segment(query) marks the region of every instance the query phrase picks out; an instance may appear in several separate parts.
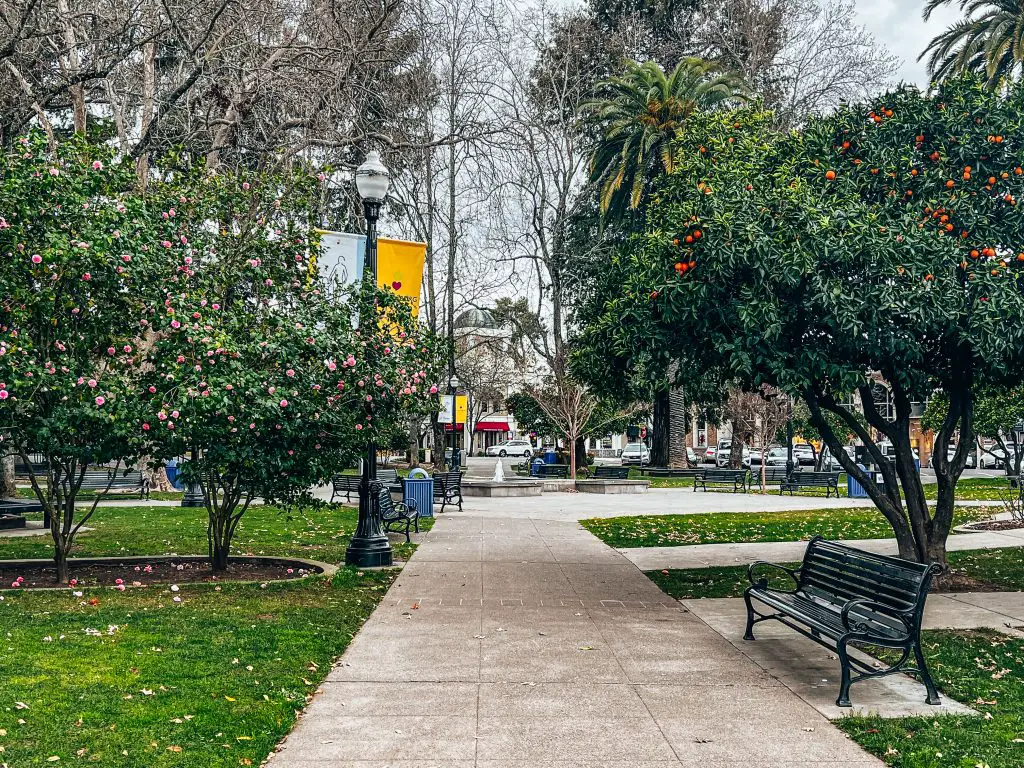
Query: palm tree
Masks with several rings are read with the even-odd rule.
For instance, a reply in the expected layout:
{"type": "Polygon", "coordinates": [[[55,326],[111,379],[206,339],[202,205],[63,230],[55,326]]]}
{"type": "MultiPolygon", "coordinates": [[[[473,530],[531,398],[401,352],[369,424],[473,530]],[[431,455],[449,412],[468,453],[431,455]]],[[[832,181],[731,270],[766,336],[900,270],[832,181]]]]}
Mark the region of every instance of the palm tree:
{"type": "Polygon", "coordinates": [[[620,219],[628,209],[638,208],[652,179],[662,172],[670,173],[673,168],[671,141],[684,126],[687,118],[697,110],[714,108],[743,98],[744,90],[740,76],[712,62],[697,58],[684,58],[669,75],[654,60],[643,63],[627,62],[625,74],[605,80],[598,88],[603,97],[588,102],[588,107],[602,127],[602,136],[592,156],[592,179],[601,182],[601,210],[606,215],[620,219]]]}
{"type": "MultiPolygon", "coordinates": [[[[935,80],[943,80],[963,72],[976,72],[986,75],[988,86],[996,86],[1017,73],[1024,62],[1024,2],[1017,0],[957,0],[964,17],[934,39],[917,59],[928,57],[927,64],[930,76],[935,80]]],[[[923,13],[926,22],[936,9],[955,0],[928,0],[923,13]]]]}

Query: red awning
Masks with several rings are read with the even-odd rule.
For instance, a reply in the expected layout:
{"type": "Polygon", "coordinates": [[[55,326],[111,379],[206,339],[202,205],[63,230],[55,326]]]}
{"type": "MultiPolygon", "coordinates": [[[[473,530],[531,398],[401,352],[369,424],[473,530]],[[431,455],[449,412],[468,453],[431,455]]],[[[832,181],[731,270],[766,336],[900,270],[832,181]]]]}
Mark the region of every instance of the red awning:
{"type": "Polygon", "coordinates": [[[486,420],[480,421],[475,425],[474,430],[480,432],[509,432],[511,431],[507,421],[486,420]]]}

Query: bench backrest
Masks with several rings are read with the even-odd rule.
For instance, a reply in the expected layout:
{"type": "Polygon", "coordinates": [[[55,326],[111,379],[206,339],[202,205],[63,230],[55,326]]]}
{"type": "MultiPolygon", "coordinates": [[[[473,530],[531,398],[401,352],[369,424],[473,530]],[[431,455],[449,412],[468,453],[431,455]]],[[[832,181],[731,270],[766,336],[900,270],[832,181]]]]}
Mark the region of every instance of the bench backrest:
{"type": "Polygon", "coordinates": [[[398,479],[398,470],[378,468],[376,474],[376,479],[383,483],[395,483],[398,479]]]}
{"type": "Polygon", "coordinates": [[[356,475],[346,475],[340,474],[332,476],[332,482],[335,489],[339,489],[356,488],[361,480],[360,476],[356,475]]]}
{"type": "Polygon", "coordinates": [[[433,477],[435,484],[435,488],[439,486],[446,488],[461,488],[462,473],[458,470],[448,470],[450,471],[436,473],[433,477]]]}
{"type": "Polygon", "coordinates": [[[629,471],[629,467],[603,466],[596,466],[594,472],[594,478],[599,479],[603,478],[618,479],[628,479],[629,471]]]}
{"type": "MultiPolygon", "coordinates": [[[[809,542],[799,574],[799,590],[810,596],[838,605],[854,599],[864,598],[906,614],[913,630],[919,627],[925,600],[933,575],[942,569],[936,564],[926,565],[852,548],[843,544],[815,537],[809,542]]],[[[878,621],[900,631],[905,629],[901,622],[869,611],[854,613],[860,618],[869,613],[871,621],[878,621]]]]}
{"type": "Polygon", "coordinates": [[[705,480],[733,480],[739,476],[744,476],[748,470],[744,469],[728,469],[721,468],[717,469],[706,469],[703,476],[705,480]]]}
{"type": "Polygon", "coordinates": [[[794,471],[794,479],[802,481],[807,481],[824,480],[838,482],[839,472],[799,471],[794,471]]]}
{"type": "Polygon", "coordinates": [[[98,471],[87,471],[83,477],[82,488],[106,488],[109,483],[110,488],[137,487],[142,485],[143,478],[141,472],[117,473],[111,480],[111,472],[100,470],[98,471]]]}
{"type": "Polygon", "coordinates": [[[386,486],[381,485],[379,492],[379,507],[383,517],[393,517],[395,513],[394,501],[389,490],[386,486]]]}
{"type": "Polygon", "coordinates": [[[569,471],[568,473],[569,467],[566,465],[552,464],[544,464],[538,465],[537,474],[538,477],[568,477],[569,471]]]}
{"type": "Polygon", "coordinates": [[[699,467],[693,468],[649,468],[643,472],[653,478],[690,478],[703,475],[706,469],[699,467]]]}

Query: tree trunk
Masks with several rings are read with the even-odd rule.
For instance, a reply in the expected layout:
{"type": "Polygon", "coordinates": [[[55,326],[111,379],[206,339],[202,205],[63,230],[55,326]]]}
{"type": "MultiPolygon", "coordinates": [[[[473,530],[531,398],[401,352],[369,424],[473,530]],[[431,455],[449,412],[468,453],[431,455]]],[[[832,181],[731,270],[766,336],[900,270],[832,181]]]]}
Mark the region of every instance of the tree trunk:
{"type": "Polygon", "coordinates": [[[571,437],[567,442],[569,443],[570,461],[570,477],[575,480],[577,473],[576,459],[577,453],[577,440],[571,437]]]}
{"type": "Polygon", "coordinates": [[[63,539],[59,535],[54,537],[55,546],[54,557],[54,561],[56,568],[56,578],[58,584],[67,584],[69,580],[69,573],[67,552],[63,544],[63,539]]]}
{"type": "MultiPolygon", "coordinates": [[[[690,416],[683,388],[672,386],[668,392],[668,405],[669,409],[668,422],[668,433],[667,466],[675,468],[688,466],[687,450],[687,441],[690,431],[690,416]]],[[[672,367],[674,372],[676,364],[674,363],[672,367]]]]}
{"type": "Polygon", "coordinates": [[[15,458],[12,454],[4,456],[0,465],[0,494],[0,498],[17,498],[17,488],[15,478],[15,458]]]}
{"type": "Polygon", "coordinates": [[[431,414],[431,432],[432,462],[434,473],[445,470],[445,446],[444,425],[438,421],[437,413],[431,414]]]}
{"type": "Polygon", "coordinates": [[[408,433],[408,463],[410,468],[418,467],[420,463],[419,428],[419,423],[416,417],[410,419],[408,433]]]}
{"type": "Polygon", "coordinates": [[[575,440],[575,460],[574,465],[576,469],[585,468],[588,466],[585,438],[581,436],[575,440]]]}
{"type": "Polygon", "coordinates": [[[738,421],[734,420],[732,422],[732,432],[730,454],[729,467],[733,469],[740,469],[742,466],[742,451],[745,443],[744,439],[745,437],[741,429],[738,421]]]}
{"type": "Polygon", "coordinates": [[[666,387],[655,394],[653,405],[650,461],[652,466],[663,467],[668,465],[670,413],[670,390],[666,387]]]}

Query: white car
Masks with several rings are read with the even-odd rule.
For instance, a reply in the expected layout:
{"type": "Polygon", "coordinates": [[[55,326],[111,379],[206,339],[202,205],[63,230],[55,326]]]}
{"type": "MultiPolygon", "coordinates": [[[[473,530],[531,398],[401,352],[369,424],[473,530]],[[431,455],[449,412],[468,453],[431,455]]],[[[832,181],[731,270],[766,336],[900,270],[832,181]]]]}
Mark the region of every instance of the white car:
{"type": "MultiPolygon", "coordinates": [[[[716,467],[723,468],[729,466],[731,459],[731,441],[720,441],[718,445],[715,460],[716,467]]],[[[742,449],[741,462],[741,467],[750,468],[751,462],[751,454],[749,449],[745,445],[742,449]]]]}
{"type": "Polygon", "coordinates": [[[621,464],[624,466],[634,465],[639,466],[647,466],[650,462],[650,452],[646,445],[639,443],[629,443],[622,451],[620,457],[621,464]]]}
{"type": "Polygon", "coordinates": [[[704,463],[715,463],[715,459],[717,450],[716,446],[708,446],[701,456],[704,463]]]}
{"type": "MultiPolygon", "coordinates": [[[[976,461],[974,452],[970,451],[967,455],[966,463],[965,467],[971,469],[975,468],[976,461]]],[[[951,462],[953,459],[958,446],[954,444],[950,444],[947,449],[947,460],[951,462]]],[[[929,467],[934,469],[934,461],[935,453],[933,450],[928,463],[929,467]]]]}
{"type": "MultiPolygon", "coordinates": [[[[985,469],[1002,469],[1006,460],[1006,454],[998,444],[993,444],[984,448],[981,453],[980,458],[980,468],[985,469]]],[[[1014,443],[1007,443],[1007,449],[1011,452],[1011,456],[1015,456],[1017,451],[1014,443]]]]}
{"type": "Polygon", "coordinates": [[[533,446],[528,440],[522,439],[511,439],[487,448],[486,455],[503,457],[508,456],[521,456],[525,458],[530,458],[533,453],[533,446]]]}

